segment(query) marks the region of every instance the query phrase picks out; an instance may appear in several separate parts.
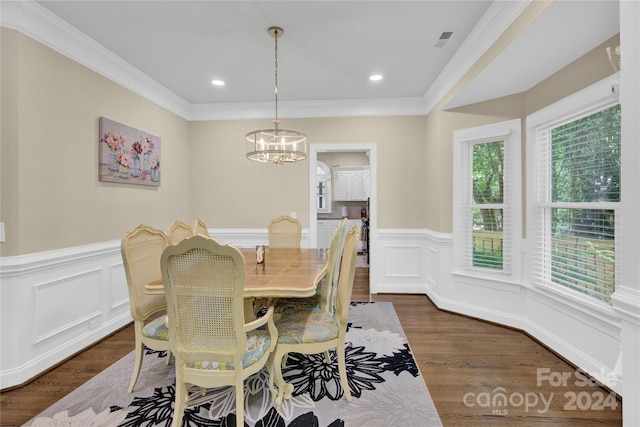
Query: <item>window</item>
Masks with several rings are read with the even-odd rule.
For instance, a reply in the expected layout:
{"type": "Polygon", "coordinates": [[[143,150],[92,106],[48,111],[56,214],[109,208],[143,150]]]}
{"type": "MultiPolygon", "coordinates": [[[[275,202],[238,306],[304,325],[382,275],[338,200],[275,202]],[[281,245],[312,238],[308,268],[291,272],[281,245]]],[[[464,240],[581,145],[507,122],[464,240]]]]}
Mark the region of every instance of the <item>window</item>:
{"type": "Polygon", "coordinates": [[[316,181],[316,208],[318,213],[331,213],[331,177],[330,170],[326,164],[320,161],[317,162],[316,181]]]}
{"type": "Polygon", "coordinates": [[[620,154],[620,106],[615,83],[608,80],[595,85],[528,118],[529,139],[533,144],[535,163],[533,183],[535,187],[533,207],[533,281],[539,285],[565,288],[608,304],[615,288],[616,270],[616,241],[619,225],[621,161],[620,154]]]}
{"type": "Polygon", "coordinates": [[[519,169],[514,166],[520,162],[520,120],[516,120],[481,127],[457,131],[454,136],[454,189],[455,193],[454,206],[454,246],[455,258],[459,268],[487,273],[511,273],[513,266],[516,237],[520,231],[519,212],[520,177],[519,169]]]}
{"type": "Polygon", "coordinates": [[[472,191],[471,203],[472,221],[472,266],[499,269],[503,269],[503,240],[504,190],[504,139],[492,141],[473,143],[471,148],[472,154],[472,177],[471,181],[472,191]]]}

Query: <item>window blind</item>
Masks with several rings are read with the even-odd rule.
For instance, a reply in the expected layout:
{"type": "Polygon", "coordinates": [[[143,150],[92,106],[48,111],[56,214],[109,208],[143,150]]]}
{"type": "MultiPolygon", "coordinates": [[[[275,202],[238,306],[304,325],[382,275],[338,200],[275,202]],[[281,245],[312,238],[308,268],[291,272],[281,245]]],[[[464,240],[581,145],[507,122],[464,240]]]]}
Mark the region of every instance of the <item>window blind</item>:
{"type": "Polygon", "coordinates": [[[462,232],[462,248],[460,252],[461,262],[464,267],[488,269],[509,273],[511,269],[512,245],[512,228],[510,200],[513,190],[512,185],[513,159],[510,153],[509,134],[493,136],[489,138],[466,141],[462,152],[465,178],[464,190],[458,193],[458,206],[462,207],[459,217],[460,224],[456,227],[462,232]]]}
{"type": "Polygon", "coordinates": [[[614,291],[617,265],[615,243],[619,228],[620,182],[620,106],[617,104],[586,113],[582,117],[574,118],[560,124],[540,124],[534,130],[536,149],[536,194],[533,272],[535,283],[550,285],[559,285],[610,304],[610,295],[614,291]]]}

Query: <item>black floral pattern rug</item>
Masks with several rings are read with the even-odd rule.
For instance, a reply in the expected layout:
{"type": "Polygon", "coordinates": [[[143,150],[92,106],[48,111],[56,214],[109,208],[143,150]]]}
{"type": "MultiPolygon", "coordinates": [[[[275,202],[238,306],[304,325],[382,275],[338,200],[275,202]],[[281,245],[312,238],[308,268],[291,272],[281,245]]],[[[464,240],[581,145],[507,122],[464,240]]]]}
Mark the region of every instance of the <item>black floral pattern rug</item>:
{"type": "MultiPolygon", "coordinates": [[[[411,426],[442,426],[435,407],[413,357],[392,303],[352,303],[350,308],[346,350],[346,367],[353,400],[349,403],[344,397],[339,378],[335,353],[331,353],[332,364],[327,364],[323,354],[313,355],[290,354],[283,372],[286,381],[294,385],[293,398],[284,401],[279,411],[273,407],[268,385],[268,373],[266,368],[245,381],[245,426],[268,427],[411,426]]],[[[172,418],[175,387],[174,363],[166,364],[165,353],[148,350],[144,358],[143,367],[133,393],[126,393],[133,365],[133,353],[129,354],[30,421],[27,426],[137,427],[170,426],[172,418]]],[[[223,387],[210,390],[202,397],[198,388],[193,388],[190,403],[184,414],[182,426],[235,426],[235,391],[233,387],[223,387]]]]}

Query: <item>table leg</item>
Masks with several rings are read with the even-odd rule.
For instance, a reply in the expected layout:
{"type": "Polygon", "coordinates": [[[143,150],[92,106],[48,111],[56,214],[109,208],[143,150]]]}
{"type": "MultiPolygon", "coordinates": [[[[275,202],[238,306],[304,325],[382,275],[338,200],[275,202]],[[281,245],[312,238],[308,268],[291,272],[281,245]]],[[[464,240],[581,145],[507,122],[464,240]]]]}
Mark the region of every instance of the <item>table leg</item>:
{"type": "Polygon", "coordinates": [[[244,311],[245,323],[248,323],[256,319],[256,317],[254,311],[254,304],[255,298],[251,297],[249,298],[244,298],[244,311]]]}

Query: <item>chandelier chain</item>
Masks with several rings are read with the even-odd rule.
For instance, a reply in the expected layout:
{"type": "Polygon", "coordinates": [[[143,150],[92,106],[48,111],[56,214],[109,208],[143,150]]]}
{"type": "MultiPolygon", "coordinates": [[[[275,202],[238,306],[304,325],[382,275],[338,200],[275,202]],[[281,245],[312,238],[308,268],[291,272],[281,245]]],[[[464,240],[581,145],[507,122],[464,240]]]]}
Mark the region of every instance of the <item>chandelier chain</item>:
{"type": "Polygon", "coordinates": [[[275,36],[274,34],[275,42],[275,118],[273,122],[275,125],[276,129],[278,129],[279,120],[278,117],[278,40],[279,36],[277,28],[275,29],[275,36]]]}

